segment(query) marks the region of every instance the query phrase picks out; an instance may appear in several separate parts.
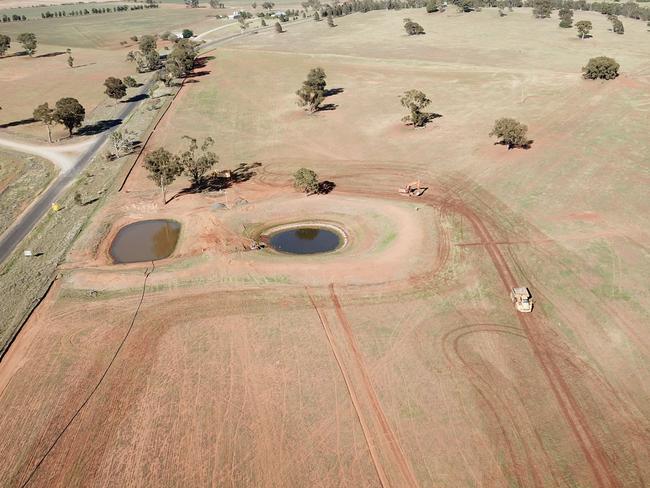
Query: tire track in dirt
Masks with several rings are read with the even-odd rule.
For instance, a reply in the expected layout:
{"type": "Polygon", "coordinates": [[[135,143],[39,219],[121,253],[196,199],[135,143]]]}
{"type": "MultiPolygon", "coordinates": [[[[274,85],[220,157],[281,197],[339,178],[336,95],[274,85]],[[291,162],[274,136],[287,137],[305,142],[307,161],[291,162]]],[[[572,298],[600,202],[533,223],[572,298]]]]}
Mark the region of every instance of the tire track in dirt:
{"type": "MultiPolygon", "coordinates": [[[[486,404],[496,420],[507,448],[518,486],[530,486],[522,480],[527,473],[520,468],[521,464],[515,454],[514,444],[509,437],[506,428],[503,424],[499,412],[505,412],[517,438],[523,447],[527,467],[530,468],[534,487],[543,487],[544,485],[536,463],[532,459],[530,446],[518,425],[517,418],[508,402],[500,397],[493,384],[485,379],[464,357],[460,351],[460,341],[465,337],[475,333],[498,333],[528,339],[521,329],[505,325],[484,323],[486,324],[471,324],[458,327],[444,334],[442,341],[443,351],[449,363],[454,365],[454,358],[458,359],[463,367],[468,373],[473,387],[486,404]],[[488,398],[489,393],[485,391],[487,387],[501,407],[497,408],[494,401],[488,398]],[[453,354],[449,351],[449,342],[451,342],[453,354]]],[[[547,455],[544,446],[540,442],[540,447],[543,453],[547,455]]],[[[517,394],[520,403],[524,405],[521,395],[517,394]]],[[[556,486],[558,485],[555,475],[552,471],[556,486]]]]}
{"type": "MultiPolygon", "coordinates": [[[[546,343],[544,333],[547,328],[539,318],[517,313],[517,317],[528,338],[534,355],[551,389],[561,413],[569,427],[599,487],[617,487],[621,486],[603,446],[593,432],[585,415],[556,363],[552,345],[546,343]]],[[[451,182],[432,189],[417,200],[423,204],[439,208],[446,213],[455,213],[467,219],[487,253],[507,293],[517,284],[514,274],[483,220],[458,196],[463,191],[467,191],[471,180],[461,179],[453,183],[451,182]]],[[[348,188],[338,185],[336,191],[351,195],[398,200],[394,190],[378,184],[373,187],[352,185],[348,188]]],[[[267,185],[272,178],[279,185],[288,183],[281,183],[276,179],[277,175],[266,172],[264,180],[267,185]]],[[[382,175],[394,173],[381,164],[382,175]]]]}
{"type": "Polygon", "coordinates": [[[349,375],[339,352],[336,346],[330,326],[325,316],[318,307],[314,298],[307,287],[305,287],[309,299],[318,316],[320,322],[326,335],[329,344],[345,383],[353,406],[358,419],[360,423],[369,452],[380,482],[383,488],[386,488],[390,486],[385,470],[381,463],[375,446],[372,440],[368,424],[362,410],[359,399],[353,386],[349,375]]]}
{"type": "Polygon", "coordinates": [[[410,464],[407,459],[403,450],[385,415],[375,391],[372,385],[362,353],[359,349],[350,324],[343,310],[342,306],[332,283],[329,285],[330,297],[335,308],[335,312],[348,342],[349,347],[352,352],[363,381],[363,386],[369,399],[375,415],[388,442],[389,447],[406,484],[405,486],[415,487],[419,486],[415,475],[410,464]]]}
{"type": "Polygon", "coordinates": [[[352,333],[351,327],[332,284],[329,286],[330,296],[340,330],[333,330],[324,312],[319,308],[313,295],[307,287],[306,290],[312,305],[317,313],[326,335],[337,364],[341,372],[357,416],[361,424],[366,442],[381,485],[385,488],[393,486],[417,488],[419,484],[405,455],[384,413],[369,376],[365,362],[352,333]],[[336,338],[340,333],[342,338],[336,338]]]}
{"type": "MultiPolygon", "coordinates": [[[[577,401],[553,357],[553,353],[543,336],[543,326],[537,317],[526,314],[518,313],[517,317],[527,335],[533,351],[552,390],[562,414],[569,426],[594,476],[598,486],[603,487],[611,486],[616,487],[621,486],[616,476],[605,451],[602,445],[591,430],[586,416],[579,406],[577,401]]],[[[507,292],[518,284],[504,256],[482,220],[468,207],[461,202],[457,201],[449,204],[450,208],[464,216],[471,224],[479,239],[485,243],[484,248],[487,252],[507,292]]]]}

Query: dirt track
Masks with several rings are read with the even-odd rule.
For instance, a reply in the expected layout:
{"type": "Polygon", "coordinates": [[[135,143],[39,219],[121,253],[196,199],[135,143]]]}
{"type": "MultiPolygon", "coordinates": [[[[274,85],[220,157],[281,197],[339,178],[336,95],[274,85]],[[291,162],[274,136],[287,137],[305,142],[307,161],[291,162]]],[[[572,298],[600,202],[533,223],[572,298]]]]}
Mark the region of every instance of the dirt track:
{"type": "MultiPolygon", "coordinates": [[[[549,393],[555,402],[590,472],[588,477],[595,486],[628,486],[631,479],[642,482],[645,466],[639,462],[647,450],[638,450],[638,446],[630,448],[637,460],[626,468],[625,482],[620,477],[620,468],[612,467],[611,452],[603,448],[603,431],[593,431],[593,416],[584,412],[584,405],[574,391],[576,385],[597,387],[598,394],[625,416],[628,427],[627,434],[647,440],[647,434],[623,402],[609,391],[601,387],[596,374],[566,355],[569,349],[546,327],[543,307],[529,316],[520,315],[512,311],[511,316],[520,319],[520,327],[483,322],[467,324],[447,330],[440,342],[446,362],[461,374],[466,375],[486,413],[499,434],[493,441],[507,452],[508,470],[520,486],[547,486],[552,479],[554,485],[563,486],[562,476],[541,436],[540,427],[527,416],[525,405],[530,402],[520,392],[512,399],[509,387],[500,392],[499,380],[486,370],[479,368],[466,349],[469,340],[487,334],[496,334],[511,338],[530,350],[549,386],[549,393]],[[563,364],[570,359],[577,369],[561,371],[558,365],[563,364]],[[628,467],[637,471],[635,477],[629,479],[628,467]]],[[[185,305],[175,299],[167,305],[164,293],[160,296],[152,295],[145,299],[141,315],[135,323],[133,335],[125,340],[123,352],[115,339],[111,341],[118,349],[105,348],[101,356],[109,359],[111,354],[115,356],[115,367],[96,364],[93,369],[98,380],[87,379],[84,386],[71,395],[63,391],[51,392],[56,396],[68,396],[66,413],[57,415],[56,428],[38,433],[40,429],[32,430],[38,436],[25,445],[36,441],[39,448],[30,450],[30,461],[22,465],[18,464],[11,485],[23,486],[30,480],[29,486],[41,486],[45,480],[56,474],[57,484],[73,480],[78,468],[97,479],[111,479],[115,482],[133,480],[134,473],[117,476],[103,469],[89,467],[105,458],[104,449],[114,452],[118,447],[112,433],[119,425],[123,415],[134,415],[132,404],[137,401],[140,388],[133,381],[145,380],[150,373],[128,380],[132,368],[143,361],[142,353],[151,355],[147,361],[152,362],[158,354],[146,344],[153,336],[143,328],[144,323],[156,323],[163,318],[165,311],[181,305],[180,316],[189,313],[196,316],[196,303],[207,303],[203,297],[192,292],[193,299],[185,305]],[[86,432],[99,415],[106,415],[105,404],[112,404],[112,412],[106,420],[106,427],[97,432],[97,426],[86,432]],[[70,468],[61,469],[60,464],[66,455],[72,455],[70,468]],[[95,447],[79,451],[72,446],[95,446],[97,439],[104,439],[95,447]],[[126,390],[118,386],[122,380],[133,386],[126,390]],[[124,399],[116,404],[115,396],[119,391],[124,399]],[[156,320],[156,307],[162,315],[156,320]],[[96,395],[87,396],[96,389],[96,395]]],[[[345,435],[342,425],[351,426],[351,413],[358,423],[362,435],[366,460],[373,466],[376,484],[368,471],[360,471],[359,485],[406,486],[425,486],[431,482],[419,469],[414,471],[415,458],[411,439],[413,434],[406,431],[396,415],[390,401],[386,404],[384,381],[378,373],[383,367],[374,360],[369,362],[366,333],[359,334],[355,319],[348,318],[334,283],[307,290],[308,299],[315,311],[320,327],[311,331],[321,330],[318,356],[335,363],[349,397],[348,409],[337,408],[330,413],[342,423],[333,431],[324,424],[314,432],[328,432],[327,437],[335,433],[345,435]]],[[[251,353],[244,353],[245,349],[253,347],[250,338],[239,337],[237,348],[230,344],[230,361],[212,363],[221,371],[220,376],[230,392],[225,398],[232,398],[225,403],[218,399],[225,417],[232,419],[221,426],[227,430],[233,427],[231,442],[236,442],[240,423],[247,426],[244,430],[256,429],[257,422],[266,421],[274,424],[279,420],[275,415],[267,416],[259,406],[248,402],[254,398],[266,405],[271,399],[258,382],[254,392],[247,393],[251,372],[242,378],[243,384],[235,380],[232,362],[233,355],[246,354],[241,357],[242,365],[252,361],[251,353]],[[233,396],[239,397],[235,407],[233,396]],[[248,346],[244,346],[241,340],[245,340],[248,346]]],[[[490,260],[506,291],[517,281],[511,269],[512,256],[504,256],[484,221],[456,198],[450,198],[449,191],[429,195],[422,202],[439,208],[448,215],[461,214],[471,223],[477,238],[485,243],[482,248],[475,247],[474,254],[484,252],[490,260]]],[[[22,393],[15,388],[24,382],[16,379],[32,370],[36,377],[45,374],[32,366],[24,368],[31,363],[30,356],[51,342],[50,338],[43,342],[39,339],[39,317],[26,332],[24,340],[32,344],[27,348],[19,342],[16,349],[3,365],[1,402],[8,406],[19,400],[16,395],[29,394],[24,388],[22,393]]],[[[250,462],[233,451],[229,475],[222,469],[217,471],[219,479],[242,480],[240,470],[250,462]]],[[[256,434],[256,443],[265,443],[266,456],[278,449],[274,438],[286,429],[286,425],[274,433],[264,430],[256,434]]],[[[354,458],[339,452],[341,470],[336,480],[351,479],[348,471],[354,458]]],[[[431,278],[427,278],[418,285],[418,280],[409,279],[400,286],[395,283],[387,289],[394,291],[429,285],[431,278]]],[[[277,474],[284,473],[282,478],[270,477],[263,484],[270,487],[275,481],[295,486],[295,474],[290,476],[283,469],[277,474]]],[[[252,472],[272,472],[275,461],[267,465],[259,457],[251,467],[256,466],[252,472]]],[[[343,286],[343,296],[348,296],[353,308],[360,295],[361,289],[355,291],[343,286]]],[[[401,358],[400,350],[408,343],[397,339],[391,349],[391,354],[401,358]]],[[[156,375],[169,375],[180,364],[175,360],[156,375]]],[[[183,445],[183,433],[172,428],[170,435],[177,439],[174,444],[183,445]]],[[[287,305],[293,310],[299,302],[299,294],[294,298],[289,293],[287,305]]],[[[381,195],[392,200],[393,196],[379,188],[372,192],[374,199],[381,195]]],[[[14,434],[24,435],[22,428],[9,429],[8,443],[14,434]]],[[[27,413],[16,426],[32,423],[31,415],[27,413]]],[[[71,337],[83,337],[75,334],[68,339],[61,338],[60,345],[77,342],[71,337]]],[[[237,317],[237,306],[227,308],[228,316],[237,317]]],[[[256,376],[266,368],[261,363],[256,363],[256,376]]],[[[62,320],[50,311],[48,322],[62,320]]],[[[215,435],[224,440],[223,432],[214,430],[209,437],[215,435]]],[[[77,316],[82,311],[73,305],[70,312],[77,316]]],[[[339,441],[334,444],[326,443],[317,449],[341,445],[339,441]]],[[[341,193],[354,189],[341,184],[341,193]]],[[[210,349],[214,352],[221,347],[213,343],[210,349]]],[[[64,305],[62,318],[70,316],[64,305]]],[[[239,316],[238,322],[246,323],[250,320],[239,316]]],[[[295,406],[289,410],[283,410],[283,416],[294,410],[295,406]]],[[[434,389],[433,394],[449,394],[434,389]]],[[[74,349],[67,348],[67,355],[73,354],[74,349]]],[[[482,481],[487,487],[493,482],[482,481]]],[[[88,350],[89,358],[96,354],[88,350]]],[[[203,404],[208,398],[202,398],[199,403],[203,404]]],[[[46,425],[53,420],[43,419],[46,425]]],[[[267,181],[274,178],[267,173],[267,181]]],[[[247,299],[242,296],[235,303],[247,299]]],[[[493,478],[495,485],[502,484],[493,478]]],[[[49,381],[46,374],[42,381],[49,381]]],[[[290,458],[283,458],[282,465],[290,458]]],[[[47,303],[45,310],[53,306],[47,303]]],[[[51,334],[57,334],[55,326],[51,334]]],[[[59,357],[59,352],[51,358],[59,357]]],[[[158,478],[147,477],[151,481],[158,478]]],[[[264,372],[262,378],[269,376],[264,372]]],[[[125,313],[121,321],[127,318],[125,313]]],[[[101,301],[96,306],[102,307],[101,301]]],[[[123,462],[131,463],[124,458],[123,462]]]]}
{"type": "MultiPolygon", "coordinates": [[[[265,147],[253,179],[229,189],[227,196],[184,195],[161,209],[157,191],[137,169],[125,189],[96,218],[62,268],[64,277],[30,323],[0,369],[1,450],[12,454],[0,469],[0,480],[16,486],[68,486],[81,483],[117,486],[477,486],[484,487],[645,486],[650,478],[647,367],[649,344],[632,303],[597,293],[594,265],[556,236],[640,235],[639,264],[644,242],[635,224],[544,233],[540,227],[567,213],[595,218],[587,204],[557,209],[575,194],[552,194],[538,206],[540,190],[529,180],[531,199],[520,206],[494,191],[498,174],[512,174],[515,181],[540,179],[552,171],[562,174],[564,159],[536,161],[552,151],[578,158],[580,150],[562,146],[562,135],[588,111],[595,121],[601,104],[625,90],[623,84],[587,87],[584,100],[572,80],[569,89],[551,84],[577,109],[571,117],[552,114],[536,127],[535,150],[506,153],[484,141],[468,149],[466,141],[433,161],[400,155],[405,147],[425,157],[439,133],[382,126],[377,132],[339,130],[341,119],[364,111],[346,110],[343,104],[357,102],[341,95],[342,110],[299,121],[291,99],[291,117],[266,126],[261,111],[254,118],[265,139],[276,138],[277,149],[265,147]],[[353,231],[346,251],[329,257],[284,261],[275,254],[245,252],[246,231],[266,224],[298,221],[306,216],[334,220],[353,231]],[[105,248],[121,224],[154,216],[179,219],[185,233],[173,258],[157,263],[131,332],[122,345],[138,303],[144,265],[110,266],[105,248]],[[299,165],[309,165],[337,183],[332,195],[303,198],[290,190],[290,173],[299,165]],[[511,286],[528,284],[538,302],[532,315],[517,314],[507,298],[511,286]],[[327,133],[327,123],[338,129],[297,155],[292,136],[299,123],[310,133],[327,133]],[[431,187],[422,199],[404,199],[395,191],[407,175],[424,179],[431,187]],[[250,202],[223,213],[211,210],[211,204],[229,199],[250,202]],[[350,159],[357,145],[387,159],[350,159]],[[389,141],[385,146],[362,145],[363,139],[389,141]],[[288,126],[294,131],[284,140],[278,134],[288,126]]],[[[240,93],[241,80],[227,75],[252,65],[240,51],[225,61],[218,90],[240,93]]],[[[532,69],[533,76],[566,81],[567,73],[551,74],[532,69]]],[[[612,168],[585,164],[584,175],[606,173],[612,168]]],[[[160,139],[175,133],[169,119],[160,139]]],[[[369,79],[348,66],[358,82],[369,79]]],[[[504,69],[507,85],[519,81],[504,69]]],[[[619,271],[613,285],[627,284],[619,271]]],[[[428,65],[420,79],[434,78],[428,65]]],[[[486,80],[469,78],[483,89],[486,80]]],[[[452,72],[453,86],[464,83],[452,72]]],[[[266,52],[253,60],[265,64],[266,52]]]]}

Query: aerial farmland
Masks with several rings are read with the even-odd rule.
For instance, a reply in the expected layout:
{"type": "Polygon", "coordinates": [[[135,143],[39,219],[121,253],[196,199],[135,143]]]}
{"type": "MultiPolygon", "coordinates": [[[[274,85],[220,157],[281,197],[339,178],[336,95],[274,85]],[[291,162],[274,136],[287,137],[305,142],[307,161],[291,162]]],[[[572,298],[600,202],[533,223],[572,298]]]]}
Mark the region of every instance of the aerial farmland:
{"type": "Polygon", "coordinates": [[[173,487],[644,487],[650,479],[650,203],[650,8],[644,3],[589,3],[572,0],[350,0],[339,2],[148,1],[35,5],[27,0],[0,1],[0,107],[0,450],[0,487],[140,486],[173,487]]]}

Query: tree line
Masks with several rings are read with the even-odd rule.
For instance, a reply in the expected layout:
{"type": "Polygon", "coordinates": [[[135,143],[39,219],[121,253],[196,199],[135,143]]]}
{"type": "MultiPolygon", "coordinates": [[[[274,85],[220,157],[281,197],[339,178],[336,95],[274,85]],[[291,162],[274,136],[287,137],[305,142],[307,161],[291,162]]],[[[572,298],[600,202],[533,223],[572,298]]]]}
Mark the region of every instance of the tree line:
{"type": "Polygon", "coordinates": [[[24,15],[12,14],[11,16],[4,14],[2,16],[2,22],[5,23],[15,21],[24,21],[28,20],[26,16],[24,15]]]}
{"type": "Polygon", "coordinates": [[[46,19],[52,18],[67,17],[80,16],[96,14],[101,14],[121,12],[158,8],[159,4],[155,4],[134,5],[132,6],[124,5],[112,7],[94,8],[89,9],[66,11],[68,10],[53,11],[55,12],[47,11],[41,13],[41,18],[46,19]]]}

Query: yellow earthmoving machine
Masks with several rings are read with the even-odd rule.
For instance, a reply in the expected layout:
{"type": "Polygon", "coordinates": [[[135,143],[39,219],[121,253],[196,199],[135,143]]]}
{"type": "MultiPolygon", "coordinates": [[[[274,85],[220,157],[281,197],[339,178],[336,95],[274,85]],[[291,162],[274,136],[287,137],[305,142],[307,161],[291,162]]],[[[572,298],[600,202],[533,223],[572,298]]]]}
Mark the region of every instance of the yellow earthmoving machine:
{"type": "Polygon", "coordinates": [[[410,183],[404,187],[397,190],[402,195],[411,197],[414,196],[418,197],[422,195],[428,188],[421,185],[421,181],[417,180],[410,183]]]}
{"type": "Polygon", "coordinates": [[[510,296],[512,301],[515,306],[516,310],[523,313],[528,313],[532,312],[533,306],[533,301],[531,293],[527,287],[516,287],[512,289],[510,296]]]}

